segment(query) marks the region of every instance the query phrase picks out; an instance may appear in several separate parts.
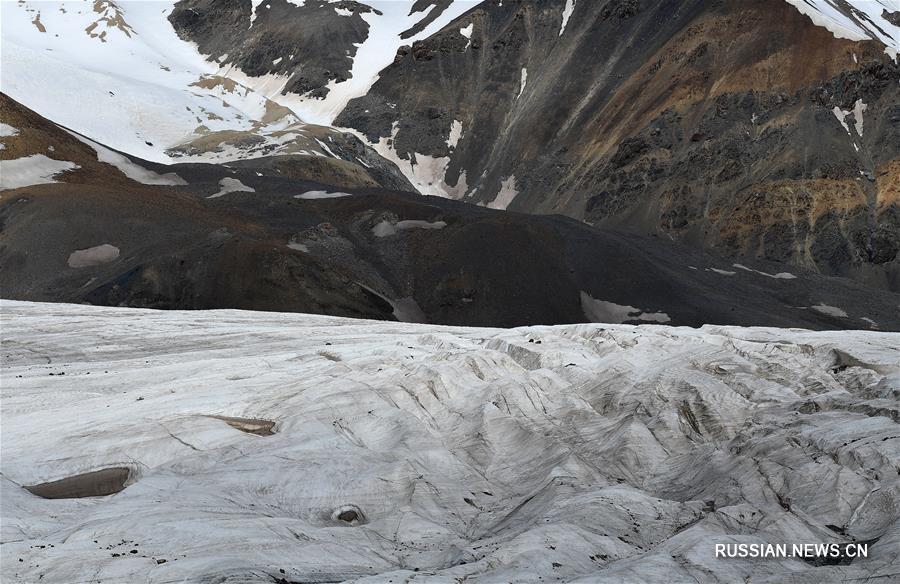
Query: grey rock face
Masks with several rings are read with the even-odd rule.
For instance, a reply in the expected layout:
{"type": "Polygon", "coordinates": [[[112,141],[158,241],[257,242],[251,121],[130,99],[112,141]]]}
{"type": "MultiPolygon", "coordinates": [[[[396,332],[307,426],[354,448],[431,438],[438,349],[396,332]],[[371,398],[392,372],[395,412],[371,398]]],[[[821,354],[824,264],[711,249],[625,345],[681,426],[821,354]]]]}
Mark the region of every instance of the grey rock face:
{"type": "Polygon", "coordinates": [[[299,6],[285,0],[267,0],[254,10],[250,0],[181,0],[168,18],[180,36],[197,43],[200,51],[223,65],[235,65],[251,76],[271,74],[290,75],[285,91],[322,97],[328,93],[327,82],[347,80],[357,45],[367,37],[368,25],[359,15],[372,10],[369,6],[349,0],[333,3],[320,0],[311,0],[299,6]],[[339,14],[337,10],[351,12],[350,16],[339,14]]]}
{"type": "MultiPolygon", "coordinates": [[[[900,71],[877,40],[856,42],[838,38],[783,0],[720,2],[644,2],[637,0],[574,2],[571,15],[564,0],[482,2],[433,35],[401,48],[367,94],[349,102],[334,124],[359,130],[381,154],[397,163],[418,191],[531,213],[560,213],[597,225],[665,236],[736,257],[769,259],[858,280],[882,288],[900,290],[900,259],[896,234],[897,197],[891,186],[898,178],[900,71]]],[[[226,8],[197,1],[181,3],[171,19],[180,33],[206,47],[215,56],[228,52],[228,60],[253,75],[275,72],[292,76],[284,91],[322,97],[329,81],[345,79],[355,54],[353,44],[369,33],[359,5],[348,16],[337,15],[332,5],[309,1],[299,10],[281,0],[258,14],[251,28],[248,2],[226,8]],[[278,66],[255,67],[284,52],[279,40],[291,21],[290,43],[306,44],[321,62],[280,61],[278,66]],[[319,32],[338,27],[325,43],[319,32]]],[[[443,13],[451,3],[422,1],[410,7],[426,16],[400,37],[407,39],[443,13]]],[[[838,2],[836,9],[865,24],[851,4],[838,2]]]]}

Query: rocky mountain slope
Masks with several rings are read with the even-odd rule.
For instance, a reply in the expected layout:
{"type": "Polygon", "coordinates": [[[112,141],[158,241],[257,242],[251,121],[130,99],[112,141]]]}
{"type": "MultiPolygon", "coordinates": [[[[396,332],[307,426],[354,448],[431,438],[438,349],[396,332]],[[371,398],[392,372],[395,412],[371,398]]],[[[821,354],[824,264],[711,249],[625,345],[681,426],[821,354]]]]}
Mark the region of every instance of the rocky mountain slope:
{"type": "Polygon", "coordinates": [[[363,2],[339,0],[188,0],[177,2],[168,17],[175,31],[184,39],[197,43],[197,48],[206,58],[219,64],[223,75],[243,80],[272,99],[288,105],[307,121],[329,125],[351,99],[365,94],[384,67],[391,63],[398,48],[429,36],[438,31],[462,13],[478,4],[478,0],[378,0],[363,2]]]}
{"type": "Polygon", "coordinates": [[[741,263],[755,257],[850,278],[881,288],[900,291],[900,218],[896,185],[900,180],[900,69],[896,60],[900,13],[890,0],[761,0],[662,2],[646,0],[543,0],[530,2],[455,0],[352,1],[348,0],[186,0],[152,3],[99,1],[92,3],[3,3],[4,91],[49,118],[116,149],[151,161],[226,161],[285,153],[338,158],[362,166],[386,157],[404,174],[389,186],[529,213],[561,213],[591,224],[662,236],[729,255],[741,263]],[[59,94],[83,95],[79,100],[56,100],[59,94]]]}
{"type": "Polygon", "coordinates": [[[8,297],[178,308],[259,308],[464,324],[508,325],[606,320],[894,329],[900,319],[896,294],[870,292],[867,287],[894,289],[898,227],[894,62],[884,54],[884,37],[846,3],[826,4],[847,17],[839,34],[820,25],[824,5],[800,7],[774,0],[759,3],[521,2],[416,1],[359,3],[305,0],[130,3],[99,0],[93,3],[3,3],[3,96],[3,266],[12,277],[3,292],[8,297]],[[561,212],[604,228],[600,231],[558,218],[497,214],[462,202],[534,213],[561,212]],[[672,239],[717,252],[711,256],[671,243],[672,239]],[[863,286],[815,274],[858,276],[863,286]],[[445,199],[416,198],[415,191],[445,199]]]}
{"type": "Polygon", "coordinates": [[[560,1],[536,2],[484,2],[436,34],[401,50],[367,95],[352,101],[335,123],[358,129],[385,155],[395,160],[421,191],[530,213],[563,213],[592,224],[660,234],[739,257],[765,258],[855,278],[880,287],[900,290],[900,217],[896,186],[900,180],[900,67],[894,59],[900,28],[889,22],[891,2],[786,2],[782,0],[661,2],[648,0],[560,1]]]}
{"type": "Polygon", "coordinates": [[[897,431],[899,373],[896,335],[705,327],[699,330],[652,326],[584,325],[496,330],[385,323],[301,315],[237,312],[166,312],[4,301],[2,506],[3,582],[533,582],[821,582],[889,581],[898,574],[900,441],[897,431]],[[715,558],[714,544],[869,543],[867,558],[715,558]]]}
{"type": "Polygon", "coordinates": [[[501,326],[579,322],[653,322],[696,326],[704,323],[900,330],[898,295],[800,270],[782,271],[777,264],[731,262],[660,239],[595,229],[570,219],[500,212],[455,201],[385,189],[366,168],[323,157],[269,156],[228,163],[161,165],[130,157],[60,127],[2,95],[3,132],[0,162],[4,191],[0,192],[0,269],[4,276],[4,298],[164,308],[247,308],[453,324],[501,326]]]}

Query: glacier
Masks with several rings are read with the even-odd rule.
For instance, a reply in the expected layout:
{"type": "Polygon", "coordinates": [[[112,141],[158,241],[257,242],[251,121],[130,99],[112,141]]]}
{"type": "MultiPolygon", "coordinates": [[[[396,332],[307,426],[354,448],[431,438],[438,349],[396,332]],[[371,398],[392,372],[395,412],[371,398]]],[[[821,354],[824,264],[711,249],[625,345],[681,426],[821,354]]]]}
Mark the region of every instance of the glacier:
{"type": "Polygon", "coordinates": [[[492,329],[357,320],[313,315],[235,311],[165,311],[2,301],[2,459],[0,548],[5,582],[736,582],[822,582],[896,578],[900,571],[900,334],[878,332],[814,332],[796,329],[589,324],[492,329]],[[794,559],[715,558],[714,544],[852,542],[869,542],[869,556],[828,566],[794,559]]]}

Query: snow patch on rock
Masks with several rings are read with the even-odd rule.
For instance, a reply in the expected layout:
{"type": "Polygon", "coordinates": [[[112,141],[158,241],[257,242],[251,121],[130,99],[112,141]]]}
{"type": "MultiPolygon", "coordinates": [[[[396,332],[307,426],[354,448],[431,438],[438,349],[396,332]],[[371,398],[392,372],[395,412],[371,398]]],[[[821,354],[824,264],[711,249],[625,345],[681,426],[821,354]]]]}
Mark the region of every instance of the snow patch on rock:
{"type": "Polygon", "coordinates": [[[825,303],[819,303],[818,305],[810,306],[811,309],[826,315],[831,316],[845,318],[848,316],[846,312],[840,308],[824,304],[825,303]]]}
{"type": "Polygon", "coordinates": [[[501,181],[501,187],[498,193],[494,199],[486,205],[489,208],[494,209],[505,210],[518,194],[516,187],[516,181],[515,176],[512,175],[501,181]]]}
{"type": "Polygon", "coordinates": [[[861,137],[863,136],[863,131],[864,127],[863,116],[864,111],[867,109],[867,105],[861,99],[857,99],[854,105],[853,113],[855,121],[854,123],[857,134],[861,137]]]}
{"type": "Polygon", "coordinates": [[[12,189],[41,184],[48,184],[58,182],[54,179],[61,173],[79,168],[79,166],[72,162],[52,159],[42,154],[35,154],[30,156],[9,160],[0,160],[0,190],[12,189]]]}
{"type": "Polygon", "coordinates": [[[15,128],[5,123],[0,123],[0,137],[10,137],[18,135],[18,129],[15,128]]]}
{"type": "Polygon", "coordinates": [[[464,49],[465,52],[471,45],[471,38],[474,27],[474,23],[470,22],[467,26],[459,29],[460,34],[465,37],[468,41],[464,49]]]}
{"type": "Polygon", "coordinates": [[[340,192],[314,191],[310,191],[295,195],[294,198],[299,199],[309,200],[328,199],[352,196],[350,193],[340,192]]]}
{"type": "Polygon", "coordinates": [[[115,167],[130,179],[143,184],[171,186],[188,185],[186,181],[174,173],[160,174],[145,168],[133,162],[129,158],[83,136],[62,128],[66,132],[95,150],[99,162],[109,164],[115,167]]]}
{"type": "Polygon", "coordinates": [[[451,125],[450,133],[447,142],[448,147],[455,148],[459,142],[462,136],[463,132],[462,124],[459,120],[454,120],[451,125]]]}
{"type": "Polygon", "coordinates": [[[834,106],[833,113],[838,120],[841,125],[849,135],[850,131],[845,119],[849,112],[844,112],[839,106],[834,106]]]}
{"type": "Polygon", "coordinates": [[[389,220],[383,220],[373,226],[372,231],[376,237],[386,237],[394,235],[399,231],[413,229],[438,230],[447,226],[446,222],[440,221],[431,222],[422,220],[403,220],[394,222],[389,220]]]}
{"type": "Polygon", "coordinates": [[[869,324],[869,328],[874,329],[878,329],[879,327],[878,323],[872,319],[868,317],[862,317],[859,319],[869,324]]]}
{"type": "Polygon", "coordinates": [[[104,264],[113,261],[119,257],[120,253],[120,249],[110,244],[102,244],[100,245],[75,251],[70,254],[67,261],[68,266],[72,268],[81,268],[104,264]]]}
{"type": "Polygon", "coordinates": [[[749,272],[754,273],[775,279],[794,279],[797,277],[795,275],[788,272],[781,272],[774,274],[769,273],[753,269],[746,266],[738,263],[733,263],[733,267],[749,272]]]}
{"type": "Polygon", "coordinates": [[[733,271],[724,270],[716,268],[707,268],[707,271],[711,271],[711,272],[726,276],[733,276],[737,273],[733,271]]]}
{"type": "Polygon", "coordinates": [[[351,130],[355,135],[368,144],[382,157],[394,163],[405,176],[421,194],[449,198],[458,199],[465,195],[466,184],[462,174],[456,184],[452,186],[446,182],[446,173],[451,161],[450,156],[440,157],[434,157],[414,152],[410,154],[408,159],[400,157],[394,148],[394,141],[399,130],[399,123],[395,121],[392,126],[391,135],[387,137],[381,137],[378,143],[371,143],[363,134],[351,130]]]}
{"type": "Polygon", "coordinates": [[[662,312],[651,313],[635,307],[626,305],[620,305],[612,302],[597,300],[583,290],[580,295],[582,310],[590,322],[621,324],[622,323],[632,321],[665,323],[671,320],[667,314],[662,312]]]}
{"type": "Polygon", "coordinates": [[[559,31],[558,36],[562,36],[566,28],[568,22],[575,8],[576,0],[567,0],[562,14],[562,19],[561,26],[559,31]]]}
{"type": "Polygon", "coordinates": [[[229,193],[236,192],[255,192],[255,189],[244,184],[240,180],[229,177],[225,177],[219,181],[220,190],[214,194],[207,197],[208,199],[217,198],[229,193]]]}

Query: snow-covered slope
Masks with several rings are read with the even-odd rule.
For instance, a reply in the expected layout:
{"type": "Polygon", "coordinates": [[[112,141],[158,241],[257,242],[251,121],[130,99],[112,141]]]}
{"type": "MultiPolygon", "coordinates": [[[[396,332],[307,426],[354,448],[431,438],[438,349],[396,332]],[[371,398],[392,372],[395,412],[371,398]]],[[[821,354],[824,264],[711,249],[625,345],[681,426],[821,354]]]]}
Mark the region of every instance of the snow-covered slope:
{"type": "MultiPolygon", "coordinates": [[[[366,93],[380,70],[392,60],[398,46],[434,32],[474,4],[468,0],[458,0],[412,38],[400,39],[401,33],[421,22],[430,11],[411,12],[414,2],[373,2],[377,10],[363,15],[370,27],[368,36],[356,51],[350,80],[330,84],[327,99],[281,95],[285,79],[275,76],[249,77],[232,65],[223,66],[200,54],[195,44],[180,39],[167,19],[174,7],[175,1],[124,1],[100,0],[96,2],[2,2],[3,78],[0,90],[48,118],[111,147],[151,161],[167,162],[173,159],[165,150],[176,147],[175,158],[227,161],[281,151],[329,155],[312,140],[304,140],[304,122],[329,123],[351,98],[366,93]],[[221,147],[221,139],[235,139],[235,134],[253,136],[254,148],[221,147]],[[299,138],[301,145],[289,150],[284,145],[299,138]]],[[[269,4],[253,3],[253,12],[265,10],[269,4]]],[[[336,45],[325,50],[344,51],[336,45]]]]}
{"type": "Polygon", "coordinates": [[[219,131],[249,131],[271,125],[275,131],[300,120],[287,112],[272,112],[273,104],[260,95],[230,83],[224,83],[212,76],[218,67],[204,60],[192,45],[179,39],[166,19],[171,2],[131,2],[120,5],[104,0],[96,2],[2,2],[2,91],[44,116],[108,146],[148,160],[163,162],[169,160],[163,151],[201,134],[219,131]],[[261,122],[272,111],[271,120],[261,122]]]}
{"type": "Polygon", "coordinates": [[[218,75],[219,65],[206,60],[191,43],[179,39],[167,19],[174,2],[113,2],[105,0],[97,2],[2,2],[3,74],[1,90],[49,119],[115,149],[155,162],[188,161],[229,161],[282,153],[338,157],[327,144],[327,131],[304,123],[296,114],[232,79],[218,75]]]}
{"type": "Polygon", "coordinates": [[[823,582],[890,579],[898,573],[900,534],[900,439],[897,427],[900,374],[897,334],[807,332],[802,330],[599,325],[497,329],[469,329],[241,311],[175,312],[3,302],[2,566],[4,582],[333,582],[358,579],[368,582],[534,582],[823,582]],[[869,541],[869,556],[842,565],[818,566],[796,559],[715,559],[715,543],[810,543],[869,541]],[[114,495],[70,499],[80,490],[114,495]]]}

